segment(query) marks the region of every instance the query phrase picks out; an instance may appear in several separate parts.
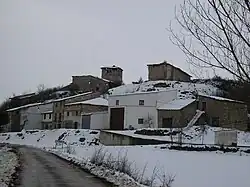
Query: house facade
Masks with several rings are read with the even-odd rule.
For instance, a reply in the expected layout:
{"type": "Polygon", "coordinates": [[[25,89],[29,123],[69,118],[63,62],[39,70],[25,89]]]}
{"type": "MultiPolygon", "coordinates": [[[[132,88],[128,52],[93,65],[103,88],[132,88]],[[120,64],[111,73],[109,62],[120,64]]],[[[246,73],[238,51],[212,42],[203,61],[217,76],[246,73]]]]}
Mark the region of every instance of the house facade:
{"type": "Polygon", "coordinates": [[[162,62],[157,64],[148,64],[148,80],[152,81],[163,80],[168,80],[179,81],[188,82],[191,80],[191,76],[190,75],[179,68],[174,66],[170,64],[165,61],[162,62]]]}
{"type": "Polygon", "coordinates": [[[88,117],[93,113],[106,111],[107,113],[108,109],[108,101],[105,99],[101,97],[100,97],[92,99],[83,101],[82,101],[70,103],[65,104],[64,115],[64,119],[63,123],[65,128],[82,128],[89,129],[90,127],[90,123],[87,121],[85,120],[89,120],[88,117]],[[84,118],[83,116],[84,114],[84,118]]]}
{"type": "Polygon", "coordinates": [[[110,129],[117,130],[128,129],[132,128],[153,127],[158,127],[157,112],[157,106],[170,101],[177,97],[177,90],[170,90],[172,91],[156,92],[152,92],[134,93],[122,95],[114,95],[109,97],[109,119],[110,129]]]}
{"type": "Polygon", "coordinates": [[[53,120],[52,121],[53,112],[52,110],[48,110],[46,111],[41,113],[42,117],[42,129],[51,129],[53,128],[52,124],[53,120]]]}

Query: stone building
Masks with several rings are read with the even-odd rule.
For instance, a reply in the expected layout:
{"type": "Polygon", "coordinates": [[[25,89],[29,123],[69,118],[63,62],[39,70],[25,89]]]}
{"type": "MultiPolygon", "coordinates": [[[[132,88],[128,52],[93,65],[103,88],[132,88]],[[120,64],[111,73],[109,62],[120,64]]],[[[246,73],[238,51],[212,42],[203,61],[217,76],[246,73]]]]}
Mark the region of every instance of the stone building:
{"type": "Polygon", "coordinates": [[[92,99],[83,101],[82,101],[65,104],[64,117],[64,125],[62,125],[66,128],[86,128],[82,122],[82,114],[87,114],[99,112],[108,111],[108,101],[105,99],[101,97],[100,97],[92,99]]]}
{"type": "Polygon", "coordinates": [[[78,89],[84,92],[92,91],[93,92],[105,92],[109,89],[114,87],[119,86],[122,84],[122,74],[123,70],[119,67],[115,66],[111,66],[113,67],[102,67],[101,69],[102,71],[101,78],[90,75],[76,76],[72,76],[72,85],[76,86],[78,89]]]}
{"type": "Polygon", "coordinates": [[[75,102],[83,101],[95,98],[100,96],[102,94],[99,92],[86,92],[84,93],[75,95],[59,99],[53,101],[53,118],[52,116],[53,123],[52,121],[53,127],[51,128],[60,128],[64,127],[63,120],[64,122],[64,116],[65,104],[75,102]]]}
{"type": "Polygon", "coordinates": [[[190,124],[191,126],[195,124],[206,124],[215,127],[231,128],[235,128],[241,130],[246,130],[248,126],[248,116],[247,105],[242,102],[224,98],[215,96],[211,96],[199,94],[196,99],[192,99],[176,100],[170,102],[163,105],[158,108],[158,123],[159,127],[184,127],[190,124]]]}
{"type": "Polygon", "coordinates": [[[170,64],[165,61],[161,62],[163,63],[153,64],[148,64],[148,78],[150,81],[163,80],[171,80],[178,81],[189,82],[191,78],[191,76],[190,75],[179,68],[174,66],[170,64]]]}

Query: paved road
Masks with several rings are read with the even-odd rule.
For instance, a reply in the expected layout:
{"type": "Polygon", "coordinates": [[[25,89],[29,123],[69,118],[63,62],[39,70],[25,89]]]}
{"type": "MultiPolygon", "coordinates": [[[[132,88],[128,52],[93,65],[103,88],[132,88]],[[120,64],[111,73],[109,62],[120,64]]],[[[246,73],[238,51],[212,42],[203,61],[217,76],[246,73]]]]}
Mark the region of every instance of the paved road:
{"type": "Polygon", "coordinates": [[[23,170],[21,174],[21,183],[20,187],[110,187],[111,185],[106,184],[100,180],[85,172],[71,165],[64,161],[49,153],[44,152],[38,149],[23,147],[19,147],[21,154],[22,152],[23,166],[23,170]]]}

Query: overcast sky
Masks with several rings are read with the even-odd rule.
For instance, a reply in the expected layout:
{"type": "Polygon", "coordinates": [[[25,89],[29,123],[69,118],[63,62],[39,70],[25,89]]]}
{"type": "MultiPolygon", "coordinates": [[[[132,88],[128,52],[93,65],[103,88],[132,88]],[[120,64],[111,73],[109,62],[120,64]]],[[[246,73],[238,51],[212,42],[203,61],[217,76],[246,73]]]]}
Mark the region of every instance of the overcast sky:
{"type": "Polygon", "coordinates": [[[11,93],[20,94],[26,91],[36,91],[36,86],[42,83],[48,87],[62,85],[66,85],[71,82],[71,76],[89,74],[100,76],[100,67],[103,66],[117,65],[124,69],[124,82],[127,83],[136,80],[141,76],[147,80],[147,68],[146,64],[167,60],[189,72],[189,67],[186,63],[184,54],[175,46],[169,41],[169,34],[167,30],[170,22],[174,17],[174,9],[176,4],[180,4],[183,0],[156,0],[73,0],[69,1],[57,0],[24,0],[20,1],[8,0],[0,0],[0,61],[1,65],[0,72],[0,101],[12,95],[11,93]]]}

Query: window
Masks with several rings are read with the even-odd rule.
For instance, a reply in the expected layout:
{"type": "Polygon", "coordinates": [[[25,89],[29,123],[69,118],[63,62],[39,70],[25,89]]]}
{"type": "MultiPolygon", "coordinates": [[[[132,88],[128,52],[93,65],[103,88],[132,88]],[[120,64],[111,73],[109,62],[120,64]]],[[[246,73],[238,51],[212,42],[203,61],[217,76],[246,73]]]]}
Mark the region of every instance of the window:
{"type": "Polygon", "coordinates": [[[206,109],[206,102],[202,102],[202,111],[205,111],[206,109]]]}
{"type": "Polygon", "coordinates": [[[172,126],[173,118],[163,118],[162,121],[162,127],[165,128],[172,128],[172,126]]]}
{"type": "Polygon", "coordinates": [[[116,100],[116,105],[119,105],[119,100],[116,100]]]}
{"type": "Polygon", "coordinates": [[[57,121],[57,113],[55,113],[55,117],[54,121],[57,121]]]}
{"type": "Polygon", "coordinates": [[[76,111],[76,116],[78,116],[78,111],[76,111]]]}
{"type": "Polygon", "coordinates": [[[58,105],[57,101],[55,104],[55,107],[59,106],[58,105]]]}
{"type": "Polygon", "coordinates": [[[44,113],[43,118],[46,119],[46,114],[45,115],[44,113]]]}
{"type": "Polygon", "coordinates": [[[49,117],[50,120],[52,118],[52,114],[50,112],[49,117]]]}
{"type": "Polygon", "coordinates": [[[139,100],[139,105],[144,105],[144,100],[139,100]]]}
{"type": "Polygon", "coordinates": [[[67,116],[69,116],[69,112],[67,112],[67,116]]]}
{"type": "Polygon", "coordinates": [[[60,112],[59,115],[59,121],[61,121],[62,116],[60,112]]]}
{"type": "Polygon", "coordinates": [[[144,122],[143,118],[138,118],[138,124],[143,124],[144,122]]]}

